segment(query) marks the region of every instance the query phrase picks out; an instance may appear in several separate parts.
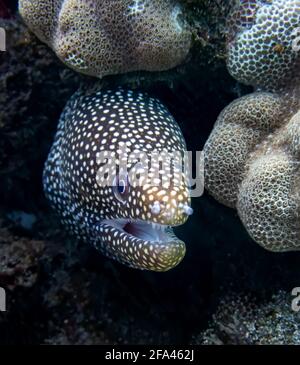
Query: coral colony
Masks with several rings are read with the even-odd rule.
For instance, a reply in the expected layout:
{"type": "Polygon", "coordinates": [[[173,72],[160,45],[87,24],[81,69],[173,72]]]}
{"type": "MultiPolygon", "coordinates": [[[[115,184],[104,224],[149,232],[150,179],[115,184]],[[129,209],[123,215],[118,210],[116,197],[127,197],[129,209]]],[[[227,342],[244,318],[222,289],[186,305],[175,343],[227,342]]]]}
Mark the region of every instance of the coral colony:
{"type": "Polygon", "coordinates": [[[242,83],[266,90],[278,90],[279,87],[283,87],[293,78],[296,68],[299,68],[299,53],[294,49],[295,43],[300,35],[300,5],[298,0],[284,0],[262,1],[240,1],[240,4],[234,12],[229,22],[229,34],[235,33],[230,37],[228,47],[228,70],[233,77],[242,83]]]}
{"type": "Polygon", "coordinates": [[[189,30],[181,19],[181,9],[178,3],[172,0],[124,0],[120,1],[102,0],[95,1],[79,0],[20,0],[19,5],[20,12],[25,21],[40,39],[51,47],[62,61],[68,66],[79,72],[101,78],[106,75],[142,70],[149,71],[160,71],[169,69],[181,63],[188,54],[191,43],[191,34],[189,30]]]}
{"type": "Polygon", "coordinates": [[[296,0],[276,0],[272,1],[241,1],[230,19],[230,27],[237,30],[236,37],[229,40],[228,51],[228,70],[239,81],[261,90],[236,100],[221,113],[205,146],[205,187],[217,200],[230,207],[236,208],[245,227],[254,240],[267,249],[280,252],[300,249],[300,163],[300,118],[299,89],[300,53],[293,48],[300,23],[300,2],[296,0]]]}
{"type": "Polygon", "coordinates": [[[214,129],[205,146],[205,182],[207,190],[220,202],[230,207],[236,208],[243,223],[253,239],[267,249],[275,251],[286,251],[300,248],[300,223],[298,218],[300,206],[299,162],[300,156],[300,122],[299,103],[293,102],[293,98],[288,96],[284,97],[266,92],[256,92],[236,100],[225,109],[219,117],[214,129]]]}

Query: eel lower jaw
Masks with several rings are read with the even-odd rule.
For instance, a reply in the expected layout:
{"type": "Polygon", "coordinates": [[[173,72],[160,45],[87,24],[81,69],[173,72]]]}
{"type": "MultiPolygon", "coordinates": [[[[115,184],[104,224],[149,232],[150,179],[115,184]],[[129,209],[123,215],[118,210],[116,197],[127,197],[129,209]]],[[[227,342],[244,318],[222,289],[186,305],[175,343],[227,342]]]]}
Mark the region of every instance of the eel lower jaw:
{"type": "Polygon", "coordinates": [[[109,219],[101,221],[100,225],[101,237],[106,243],[105,251],[110,250],[110,256],[121,262],[138,269],[156,271],[162,272],[170,270],[176,266],[181,262],[185,255],[186,250],[184,242],[177,238],[170,226],[140,220],[118,219],[109,219]]]}

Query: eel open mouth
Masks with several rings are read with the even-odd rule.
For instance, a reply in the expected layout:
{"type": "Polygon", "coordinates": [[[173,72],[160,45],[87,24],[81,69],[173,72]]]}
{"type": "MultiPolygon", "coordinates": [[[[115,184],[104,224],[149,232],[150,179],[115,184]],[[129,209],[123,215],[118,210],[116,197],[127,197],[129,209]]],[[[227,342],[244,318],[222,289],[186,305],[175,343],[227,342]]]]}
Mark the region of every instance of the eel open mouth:
{"type": "Polygon", "coordinates": [[[112,219],[110,220],[103,220],[99,226],[100,236],[102,243],[101,248],[113,258],[132,267],[146,270],[157,271],[166,271],[178,265],[183,258],[186,251],[185,244],[175,236],[171,227],[155,223],[138,220],[133,221],[125,219],[112,219]]]}

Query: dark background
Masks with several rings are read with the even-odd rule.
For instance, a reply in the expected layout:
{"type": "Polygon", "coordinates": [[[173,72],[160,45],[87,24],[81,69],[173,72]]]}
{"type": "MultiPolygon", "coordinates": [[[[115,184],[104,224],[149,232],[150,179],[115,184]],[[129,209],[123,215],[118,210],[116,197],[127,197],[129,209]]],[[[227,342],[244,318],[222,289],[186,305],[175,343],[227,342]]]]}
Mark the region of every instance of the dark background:
{"type": "MultiPolygon", "coordinates": [[[[65,233],[44,197],[41,183],[42,169],[53,139],[59,116],[66,102],[81,82],[94,82],[64,68],[52,53],[30,34],[15,15],[16,1],[0,0],[0,14],[8,35],[8,51],[0,55],[0,285],[7,290],[8,312],[0,315],[0,343],[23,343],[100,344],[104,343],[189,344],[207,328],[223,298],[230,294],[257,298],[249,306],[268,300],[279,290],[290,292],[293,287],[300,286],[299,253],[277,254],[267,252],[250,239],[234,211],[219,204],[206,194],[193,201],[194,214],[185,225],[176,229],[176,234],[187,243],[187,255],[183,262],[172,271],[162,274],[132,270],[105,258],[86,245],[77,242],[65,233]]],[[[142,74],[106,79],[111,84],[121,83],[137,84],[136,80],[142,80],[140,87],[163,100],[181,127],[190,150],[202,150],[220,111],[231,101],[250,90],[236,83],[227,73],[224,56],[224,39],[221,21],[216,21],[208,0],[207,7],[198,11],[205,15],[205,21],[199,25],[198,35],[201,40],[201,55],[196,45],[187,64],[170,73],[153,75],[142,74]]],[[[235,328],[241,343],[245,342],[242,329],[235,328]]],[[[231,336],[226,340],[231,343],[231,336]]]]}

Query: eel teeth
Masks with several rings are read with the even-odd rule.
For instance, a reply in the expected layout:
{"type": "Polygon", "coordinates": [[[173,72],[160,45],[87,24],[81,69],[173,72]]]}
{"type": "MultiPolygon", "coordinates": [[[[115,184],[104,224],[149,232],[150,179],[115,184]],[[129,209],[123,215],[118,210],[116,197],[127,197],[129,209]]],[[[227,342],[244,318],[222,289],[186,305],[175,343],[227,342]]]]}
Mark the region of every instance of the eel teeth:
{"type": "Polygon", "coordinates": [[[152,222],[151,221],[151,225],[154,230],[158,230],[163,231],[166,229],[166,226],[163,226],[163,225],[152,222]]]}

